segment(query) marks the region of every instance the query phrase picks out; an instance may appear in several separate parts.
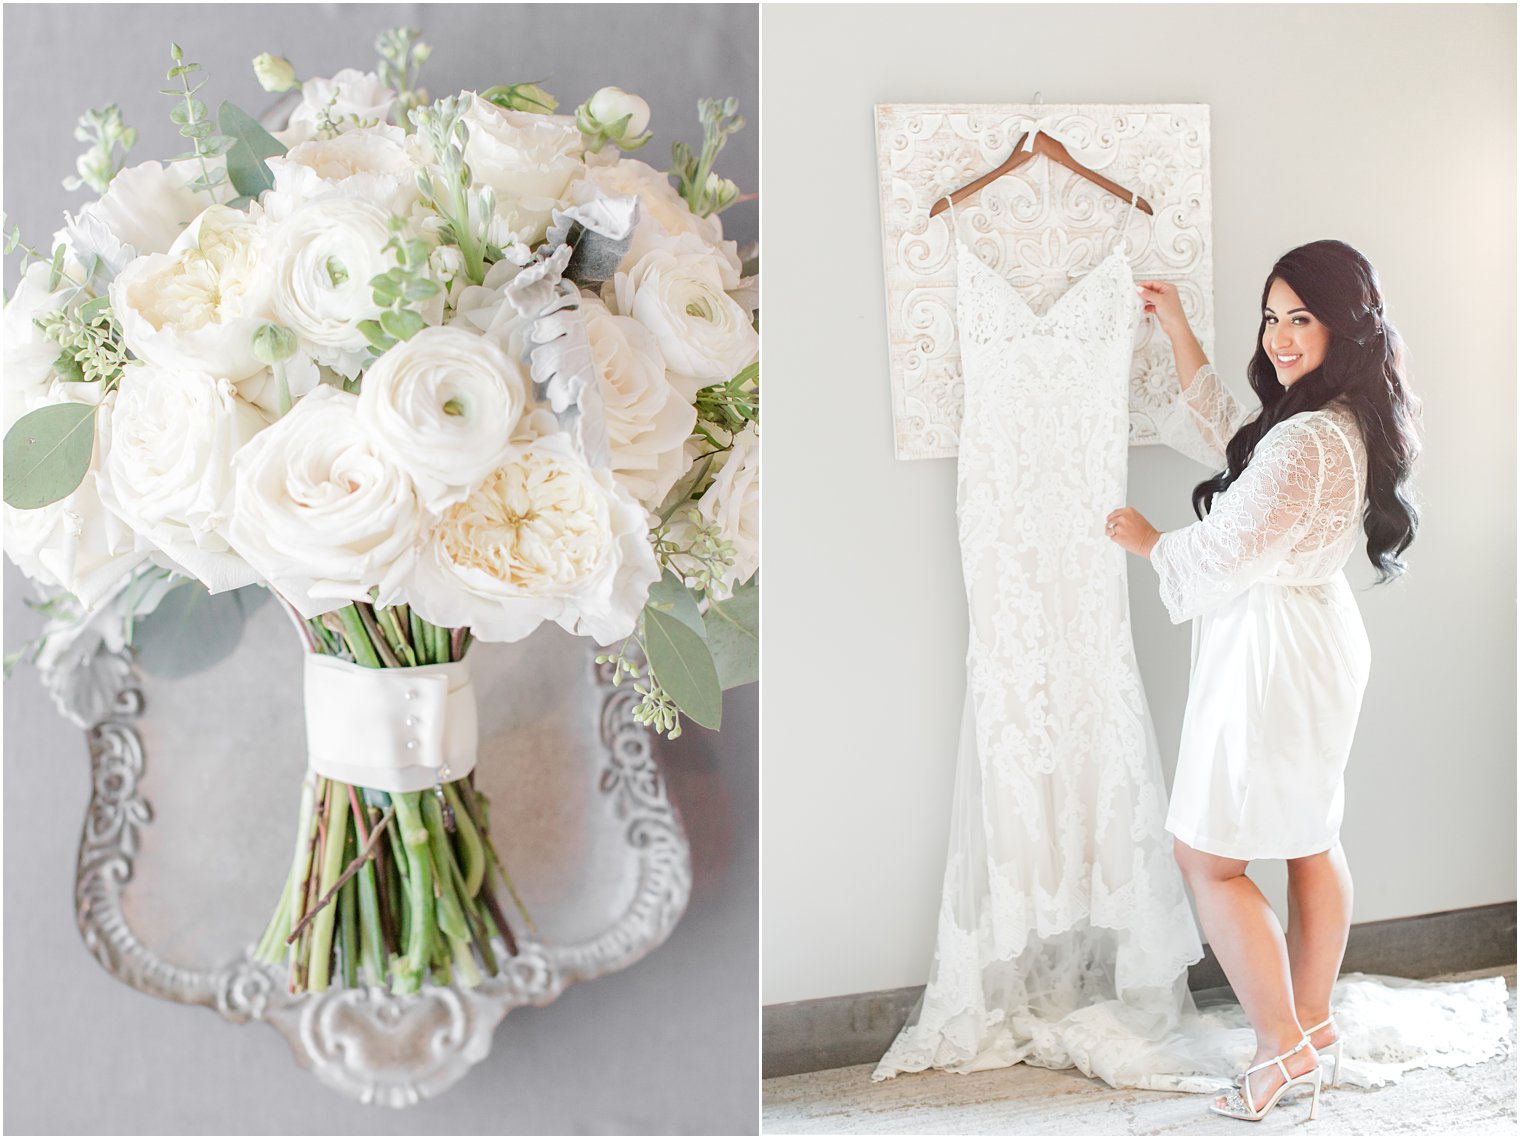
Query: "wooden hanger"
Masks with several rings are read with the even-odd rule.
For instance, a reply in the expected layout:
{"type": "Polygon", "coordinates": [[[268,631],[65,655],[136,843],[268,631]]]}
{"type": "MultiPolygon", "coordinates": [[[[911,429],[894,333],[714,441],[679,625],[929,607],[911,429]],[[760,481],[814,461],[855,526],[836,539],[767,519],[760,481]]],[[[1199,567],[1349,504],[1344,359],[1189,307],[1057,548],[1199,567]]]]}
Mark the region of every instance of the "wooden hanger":
{"type": "MultiPolygon", "coordinates": [[[[1008,159],[993,170],[949,195],[951,203],[957,203],[1031,160],[1037,153],[1043,155],[1127,202],[1134,198],[1136,207],[1154,217],[1154,210],[1145,199],[1136,197],[1131,191],[1077,162],[1063,144],[1037,127],[1031,150],[1022,149],[1029,132],[1021,135],[1008,159]]],[[[942,196],[930,207],[929,216],[934,217],[947,208],[946,198],[942,196]]]]}

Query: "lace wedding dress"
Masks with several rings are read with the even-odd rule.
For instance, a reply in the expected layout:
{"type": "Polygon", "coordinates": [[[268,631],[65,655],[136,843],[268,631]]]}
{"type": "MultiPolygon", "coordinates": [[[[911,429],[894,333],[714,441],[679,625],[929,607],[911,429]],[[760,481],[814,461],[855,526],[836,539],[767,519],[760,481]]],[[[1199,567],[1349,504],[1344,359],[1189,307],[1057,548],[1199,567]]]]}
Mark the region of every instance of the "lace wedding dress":
{"type": "MultiPolygon", "coordinates": [[[[1255,1041],[1236,1003],[1197,1010],[1187,987],[1187,970],[1203,953],[1165,827],[1167,804],[1157,745],[1131,640],[1124,551],[1105,537],[1104,518],[1126,500],[1130,367],[1140,306],[1124,242],[1040,315],[956,236],[957,310],[965,399],[958,462],[958,523],[970,623],[967,685],[934,959],[924,996],[872,1075],[877,1080],[930,1068],[967,1072],[1018,1064],[1077,1068],[1114,1086],[1200,1092],[1218,1090],[1247,1065],[1255,1041]]],[[[1508,1029],[1503,980],[1431,987],[1352,976],[1340,981],[1333,1006],[1346,1038],[1345,1081],[1374,1085],[1421,1063],[1470,1063],[1494,1055],[1508,1029]]],[[[1198,453],[1197,422],[1169,428],[1183,439],[1198,453]]]]}
{"type": "Polygon", "coordinates": [[[874,1079],[933,1067],[965,1072],[1017,1063],[1079,1068],[1115,1084],[1142,1082],[1157,1065],[1154,1050],[1191,1007],[1185,977],[1203,953],[1164,826],[1167,791],[1130,632],[1125,553],[1105,536],[1104,517],[1125,501],[1130,373],[1140,303],[1122,243],[1041,315],[957,238],[957,314],[965,394],[958,463],[958,521],[970,620],[967,687],[934,964],[922,1004],[878,1066],[874,1079]]]}

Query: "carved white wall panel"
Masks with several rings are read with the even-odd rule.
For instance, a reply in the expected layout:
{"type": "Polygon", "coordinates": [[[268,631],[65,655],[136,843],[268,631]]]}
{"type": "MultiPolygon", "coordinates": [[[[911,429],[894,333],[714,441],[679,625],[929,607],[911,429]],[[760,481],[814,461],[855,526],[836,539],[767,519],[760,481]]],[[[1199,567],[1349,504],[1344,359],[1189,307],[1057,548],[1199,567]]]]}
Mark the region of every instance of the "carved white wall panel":
{"type": "MultiPolygon", "coordinates": [[[[1077,162],[1140,194],[1154,207],[1154,217],[1137,210],[1125,229],[1135,278],[1166,280],[1178,286],[1186,314],[1206,353],[1213,357],[1214,320],[1208,106],[1203,104],[883,104],[876,107],[885,275],[896,454],[902,460],[956,455],[962,398],[959,352],[954,323],[955,281],[948,211],[929,219],[934,201],[1003,163],[1022,132],[1037,122],[1060,137],[1077,162]]],[[[982,259],[1006,277],[1034,309],[1041,312],[1108,254],[1130,205],[1059,165],[1039,156],[956,206],[958,232],[982,259]]],[[[1152,318],[1141,321],[1133,364],[1130,437],[1133,444],[1157,443],[1156,416],[1178,384],[1169,344],[1152,318]]]]}

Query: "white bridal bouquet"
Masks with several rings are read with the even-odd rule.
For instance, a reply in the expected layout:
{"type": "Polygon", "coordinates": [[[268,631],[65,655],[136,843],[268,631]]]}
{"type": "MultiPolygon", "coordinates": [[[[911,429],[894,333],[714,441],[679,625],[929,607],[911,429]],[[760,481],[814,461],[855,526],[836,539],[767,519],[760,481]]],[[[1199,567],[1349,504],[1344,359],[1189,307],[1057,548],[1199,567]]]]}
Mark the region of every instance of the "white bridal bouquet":
{"type": "Polygon", "coordinates": [[[626,155],[649,142],[649,106],[637,96],[606,86],[566,116],[538,84],[504,85],[432,101],[415,83],[428,49],[411,30],[381,35],[379,68],[299,81],[289,63],[263,54],[253,64],[262,86],[297,101],[283,130],[272,132],[226,101],[211,115],[193,64],[174,45],[170,115],[191,149],[171,160],[123,164],[136,139],[114,105],[85,115],[76,136],[90,145],[65,188],[92,187],[100,196],[70,215],[44,254],[7,223],[7,253],[22,251],[24,276],[4,309],[4,551],[44,592],[49,623],[33,654],[61,654],[90,634],[115,646],[140,640],[163,610],[182,615],[245,586],[268,588],[304,637],[308,761],[290,874],[256,956],[287,965],[292,992],[366,983],[413,992],[427,979],[473,984],[516,944],[497,892],[517,897],[489,838],[488,805],[473,783],[477,737],[467,655],[472,640],[518,641],[548,620],[604,646],[615,679],[637,678],[639,721],[676,736],[682,715],[717,728],[723,689],[756,678],[758,462],[757,282],[717,217],[739,194],[712,166],[727,137],[742,126],[734,100],[701,102],[702,147],[675,145],[669,174],[626,155]]]}

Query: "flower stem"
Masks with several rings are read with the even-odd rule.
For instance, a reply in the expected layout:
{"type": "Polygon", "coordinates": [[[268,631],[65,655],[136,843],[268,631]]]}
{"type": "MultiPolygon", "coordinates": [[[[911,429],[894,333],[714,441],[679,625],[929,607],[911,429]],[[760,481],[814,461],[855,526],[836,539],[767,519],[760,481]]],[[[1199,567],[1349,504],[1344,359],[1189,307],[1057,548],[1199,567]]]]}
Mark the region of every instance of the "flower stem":
{"type": "MultiPolygon", "coordinates": [[[[337,794],[331,794],[328,800],[325,843],[323,847],[321,889],[324,894],[330,893],[336,886],[343,867],[345,838],[347,834],[349,815],[347,804],[342,802],[337,794]]],[[[313,991],[325,991],[329,983],[334,930],[337,913],[335,907],[319,904],[312,926],[311,951],[307,988],[313,991]]]]}

